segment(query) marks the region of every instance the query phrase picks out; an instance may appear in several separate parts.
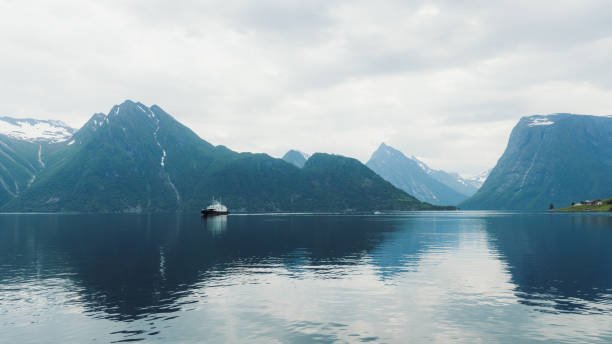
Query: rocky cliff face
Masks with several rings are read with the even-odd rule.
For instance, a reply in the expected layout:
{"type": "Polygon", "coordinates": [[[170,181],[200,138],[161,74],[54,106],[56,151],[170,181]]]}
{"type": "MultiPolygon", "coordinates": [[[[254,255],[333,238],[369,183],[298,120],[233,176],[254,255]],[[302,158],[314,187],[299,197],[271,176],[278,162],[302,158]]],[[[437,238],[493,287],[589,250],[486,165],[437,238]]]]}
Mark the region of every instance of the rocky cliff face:
{"type": "Polygon", "coordinates": [[[472,197],[459,206],[465,209],[546,210],[551,202],[558,207],[569,205],[572,201],[612,196],[611,172],[612,168],[612,118],[606,117],[565,114],[555,114],[544,116],[523,117],[512,131],[506,150],[480,190],[472,197]]]}

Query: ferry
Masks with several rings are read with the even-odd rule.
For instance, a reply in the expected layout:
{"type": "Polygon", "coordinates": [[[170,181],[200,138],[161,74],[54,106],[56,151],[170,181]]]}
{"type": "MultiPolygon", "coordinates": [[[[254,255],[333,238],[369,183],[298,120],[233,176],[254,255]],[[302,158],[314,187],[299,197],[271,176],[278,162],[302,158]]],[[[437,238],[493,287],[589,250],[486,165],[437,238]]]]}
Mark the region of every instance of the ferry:
{"type": "Polygon", "coordinates": [[[227,207],[219,202],[219,201],[213,199],[211,205],[210,205],[204,209],[200,210],[203,216],[226,215],[230,213],[227,207]]]}

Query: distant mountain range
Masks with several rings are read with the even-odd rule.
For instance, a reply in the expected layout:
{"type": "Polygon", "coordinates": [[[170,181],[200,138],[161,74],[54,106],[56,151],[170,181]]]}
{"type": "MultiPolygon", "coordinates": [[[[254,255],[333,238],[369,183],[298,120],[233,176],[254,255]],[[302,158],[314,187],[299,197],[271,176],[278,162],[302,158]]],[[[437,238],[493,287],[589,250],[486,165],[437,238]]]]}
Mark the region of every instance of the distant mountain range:
{"type": "Polygon", "coordinates": [[[398,150],[383,143],[372,155],[366,165],[386,180],[422,201],[439,205],[456,205],[465,200],[476,192],[481,183],[477,180],[465,179],[455,173],[450,173],[440,170],[434,170],[415,157],[408,157],[398,150]]]}
{"type": "Polygon", "coordinates": [[[269,211],[353,211],[443,209],[419,201],[383,179],[357,160],[341,156],[317,153],[304,162],[300,159],[288,163],[265,154],[237,153],[223,146],[215,146],[203,140],[156,105],[148,107],[141,103],[127,101],[113,107],[108,114],[96,114],[80,129],[72,134],[72,130],[59,122],[8,119],[0,132],[0,163],[4,166],[0,170],[0,205],[2,211],[85,212],[196,212],[210,201],[213,196],[222,198],[232,211],[250,212],[269,211]]]}
{"type": "Polygon", "coordinates": [[[436,170],[431,168],[425,163],[414,156],[411,156],[410,159],[414,160],[429,176],[450,187],[454,190],[466,196],[472,196],[482,185],[490,173],[490,169],[471,177],[463,177],[457,173],[453,172],[448,172],[441,170],[436,170]]]}
{"type": "Polygon", "coordinates": [[[513,129],[506,149],[502,156],[482,187],[475,195],[461,204],[461,208],[470,209],[546,210],[551,203],[556,207],[570,206],[571,202],[600,197],[604,195],[612,195],[612,183],[610,178],[612,169],[612,117],[564,114],[523,117],[513,129]]]}

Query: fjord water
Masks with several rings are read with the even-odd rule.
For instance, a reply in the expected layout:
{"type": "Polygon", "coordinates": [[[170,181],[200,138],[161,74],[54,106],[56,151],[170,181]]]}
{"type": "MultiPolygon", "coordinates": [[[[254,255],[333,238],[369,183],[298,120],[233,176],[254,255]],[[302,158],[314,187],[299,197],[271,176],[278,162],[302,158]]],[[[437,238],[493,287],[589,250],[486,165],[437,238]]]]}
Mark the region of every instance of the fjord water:
{"type": "Polygon", "coordinates": [[[612,342],[612,215],[472,212],[416,212],[371,216],[292,215],[225,216],[208,219],[185,215],[0,215],[0,343],[159,342],[296,342],[301,343],[324,342],[612,342]]]}

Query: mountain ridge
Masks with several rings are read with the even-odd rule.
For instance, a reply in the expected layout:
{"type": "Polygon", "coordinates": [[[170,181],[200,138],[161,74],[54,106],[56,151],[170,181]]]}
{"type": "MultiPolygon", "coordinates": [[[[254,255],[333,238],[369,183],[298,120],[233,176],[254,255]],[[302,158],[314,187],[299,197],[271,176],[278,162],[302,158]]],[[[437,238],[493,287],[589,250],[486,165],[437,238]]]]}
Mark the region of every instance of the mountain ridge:
{"type": "Polygon", "coordinates": [[[419,201],[388,183],[355,159],[319,153],[313,155],[301,169],[280,159],[273,158],[266,154],[238,153],[224,147],[210,144],[156,105],[148,107],[141,103],[128,100],[112,107],[106,115],[97,113],[67,141],[54,144],[45,157],[45,167],[41,169],[35,182],[26,191],[2,204],[2,211],[89,212],[115,213],[126,212],[197,212],[214,196],[221,197],[232,210],[242,212],[280,211],[354,211],[442,209],[419,201]]]}
{"type": "Polygon", "coordinates": [[[410,156],[409,158],[415,161],[423,171],[433,178],[454,190],[468,197],[474,194],[483,183],[479,184],[477,180],[462,177],[457,173],[440,170],[431,168],[424,162],[414,156],[410,156]]]}
{"type": "Polygon", "coordinates": [[[406,156],[398,150],[381,142],[377,150],[373,153],[366,165],[375,172],[395,186],[422,201],[433,204],[440,205],[456,205],[469,197],[460,193],[429,175],[417,161],[406,156]]]}

